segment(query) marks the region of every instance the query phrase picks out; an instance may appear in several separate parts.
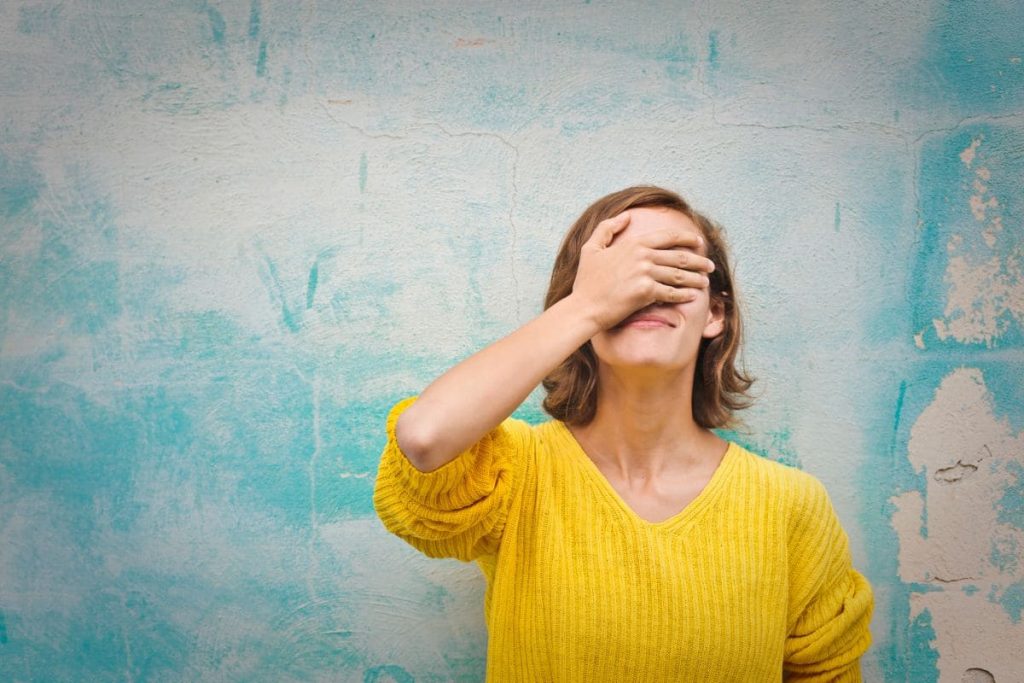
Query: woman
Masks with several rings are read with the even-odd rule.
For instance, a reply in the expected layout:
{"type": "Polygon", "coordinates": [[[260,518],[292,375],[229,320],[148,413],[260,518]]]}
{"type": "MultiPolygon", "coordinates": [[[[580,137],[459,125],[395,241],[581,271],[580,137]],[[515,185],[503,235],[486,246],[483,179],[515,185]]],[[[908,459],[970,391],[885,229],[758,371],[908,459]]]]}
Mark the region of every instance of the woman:
{"type": "Polygon", "coordinates": [[[742,331],[722,231],[672,191],[646,186],[614,192],[591,205],[568,231],[557,256],[543,314],[449,370],[419,394],[397,402],[386,417],[387,437],[374,493],[375,508],[386,528],[429,556],[475,560],[486,577],[485,612],[488,631],[487,681],[860,681],[860,657],[871,643],[872,588],[851,563],[848,540],[823,485],[812,475],[754,454],[710,431],[733,423],[732,411],[746,406],[750,379],[733,367],[742,331]],[[535,426],[509,416],[541,381],[547,393],[543,408],[554,418],[535,426]]]}

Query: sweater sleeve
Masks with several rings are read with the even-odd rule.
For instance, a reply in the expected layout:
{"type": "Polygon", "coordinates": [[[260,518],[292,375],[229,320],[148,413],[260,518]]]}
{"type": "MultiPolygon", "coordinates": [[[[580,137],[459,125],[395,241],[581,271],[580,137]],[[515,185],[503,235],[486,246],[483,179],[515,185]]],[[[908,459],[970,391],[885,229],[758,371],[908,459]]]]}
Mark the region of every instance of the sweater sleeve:
{"type": "Polygon", "coordinates": [[[824,485],[810,474],[802,473],[803,486],[793,510],[789,532],[790,582],[787,638],[784,647],[784,681],[798,681],[802,683],[861,683],[860,658],[872,642],[869,626],[874,606],[873,591],[866,578],[852,566],[848,537],[841,525],[824,485]]]}
{"type": "Polygon", "coordinates": [[[387,440],[382,454],[375,484],[373,500],[375,509],[385,528],[428,556],[436,558],[453,558],[468,562],[482,555],[494,554],[497,550],[512,503],[522,486],[528,461],[535,446],[533,428],[524,421],[510,416],[452,460],[436,470],[424,472],[415,467],[399,447],[395,434],[398,416],[419,397],[412,396],[401,400],[392,407],[386,419],[387,440]]]}

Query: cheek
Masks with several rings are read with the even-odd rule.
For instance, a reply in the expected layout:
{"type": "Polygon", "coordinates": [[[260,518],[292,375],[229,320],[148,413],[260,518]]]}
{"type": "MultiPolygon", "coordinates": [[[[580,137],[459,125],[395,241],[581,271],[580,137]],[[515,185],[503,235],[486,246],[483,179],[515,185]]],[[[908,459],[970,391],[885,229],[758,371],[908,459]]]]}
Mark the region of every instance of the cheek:
{"type": "Polygon", "coordinates": [[[688,316],[700,313],[706,313],[710,308],[710,294],[705,290],[701,290],[695,299],[685,302],[680,302],[673,304],[674,308],[682,314],[688,316]]]}

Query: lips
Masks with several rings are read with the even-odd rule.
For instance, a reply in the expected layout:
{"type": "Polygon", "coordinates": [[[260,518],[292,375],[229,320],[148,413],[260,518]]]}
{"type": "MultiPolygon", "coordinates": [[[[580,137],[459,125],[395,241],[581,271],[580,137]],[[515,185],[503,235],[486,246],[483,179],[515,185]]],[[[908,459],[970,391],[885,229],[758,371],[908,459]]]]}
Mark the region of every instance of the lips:
{"type": "Polygon", "coordinates": [[[633,322],[644,321],[655,321],[660,322],[672,327],[676,327],[673,323],[665,317],[663,316],[651,313],[640,315],[632,316],[623,321],[618,327],[623,327],[633,322]]]}

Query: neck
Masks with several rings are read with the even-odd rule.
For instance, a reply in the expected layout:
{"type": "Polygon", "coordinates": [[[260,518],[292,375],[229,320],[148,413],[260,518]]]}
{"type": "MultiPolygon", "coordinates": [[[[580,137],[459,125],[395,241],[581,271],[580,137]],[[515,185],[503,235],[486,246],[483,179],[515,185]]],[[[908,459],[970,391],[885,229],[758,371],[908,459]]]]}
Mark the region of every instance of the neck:
{"type": "Polygon", "coordinates": [[[599,388],[596,414],[592,422],[575,430],[586,442],[588,454],[599,463],[616,469],[624,478],[655,477],[666,472],[702,468],[706,463],[709,450],[714,450],[721,441],[717,435],[697,424],[692,415],[693,365],[688,366],[675,373],[666,373],[664,368],[638,373],[634,367],[629,374],[616,372],[602,363],[599,372],[599,388]]]}

